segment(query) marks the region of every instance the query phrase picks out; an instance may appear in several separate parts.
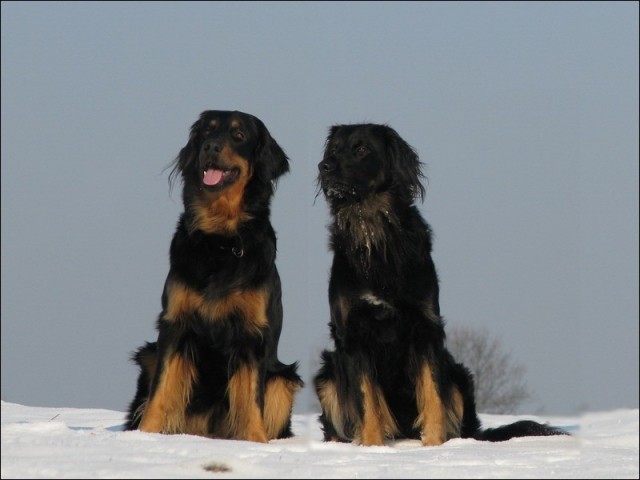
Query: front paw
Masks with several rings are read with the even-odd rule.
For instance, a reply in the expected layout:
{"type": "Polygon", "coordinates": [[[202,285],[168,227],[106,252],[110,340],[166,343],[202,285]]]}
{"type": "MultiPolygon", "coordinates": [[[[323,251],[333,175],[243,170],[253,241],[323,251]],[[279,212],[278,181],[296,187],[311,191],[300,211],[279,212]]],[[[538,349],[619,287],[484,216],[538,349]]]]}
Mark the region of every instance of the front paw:
{"type": "Polygon", "coordinates": [[[258,429],[247,432],[246,440],[254,442],[263,443],[268,443],[268,438],[265,432],[258,429]]]}
{"type": "Polygon", "coordinates": [[[422,434],[421,439],[423,446],[437,446],[442,445],[445,441],[444,435],[438,432],[431,432],[433,431],[425,433],[427,434],[422,434]]]}
{"type": "Polygon", "coordinates": [[[356,436],[356,443],[365,446],[384,446],[384,437],[381,429],[379,425],[372,425],[370,421],[364,425],[362,430],[359,435],[356,436]]]}

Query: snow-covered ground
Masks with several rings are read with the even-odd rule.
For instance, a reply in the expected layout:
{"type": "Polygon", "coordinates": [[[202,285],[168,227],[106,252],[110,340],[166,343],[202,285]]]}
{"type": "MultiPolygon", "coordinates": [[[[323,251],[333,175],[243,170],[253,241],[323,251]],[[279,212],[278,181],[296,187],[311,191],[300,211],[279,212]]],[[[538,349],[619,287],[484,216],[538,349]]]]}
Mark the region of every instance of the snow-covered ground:
{"type": "Polygon", "coordinates": [[[543,417],[537,416],[479,415],[487,428],[526,418],[561,426],[573,433],[571,437],[520,438],[501,443],[493,443],[456,439],[438,447],[422,447],[418,441],[397,441],[380,448],[323,442],[316,414],[293,415],[294,437],[263,444],[242,441],[216,440],[186,435],[165,435],[123,431],[124,412],[95,409],[29,407],[3,401],[1,407],[1,478],[8,478],[590,478],[639,478],[639,409],[629,409],[590,413],[577,417],[543,417]]]}

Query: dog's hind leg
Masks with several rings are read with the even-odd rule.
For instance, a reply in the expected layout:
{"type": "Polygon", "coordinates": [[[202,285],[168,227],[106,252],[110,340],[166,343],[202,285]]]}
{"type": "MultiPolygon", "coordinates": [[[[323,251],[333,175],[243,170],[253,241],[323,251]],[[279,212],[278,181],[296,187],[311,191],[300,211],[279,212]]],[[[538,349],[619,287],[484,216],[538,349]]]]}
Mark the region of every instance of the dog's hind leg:
{"type": "Polygon", "coordinates": [[[343,441],[345,442],[350,440],[349,435],[346,434],[345,422],[348,418],[339,402],[335,380],[316,377],[315,382],[315,388],[320,404],[322,412],[320,416],[325,441],[343,441]]]}
{"type": "Polygon", "coordinates": [[[139,426],[140,431],[159,433],[180,433],[184,432],[185,412],[191,392],[193,381],[196,376],[196,369],[192,362],[174,352],[163,361],[161,370],[156,374],[157,382],[148,401],[139,426]]]}
{"type": "Polygon", "coordinates": [[[355,403],[346,391],[339,393],[338,388],[338,382],[335,361],[335,352],[324,350],[322,354],[322,366],[314,379],[314,386],[322,411],[319,419],[322,425],[325,441],[335,441],[348,442],[352,440],[358,415],[355,403]]]}
{"type": "Polygon", "coordinates": [[[147,402],[153,378],[155,374],[157,357],[157,344],[147,342],[144,346],[140,347],[134,354],[131,359],[138,365],[140,369],[137,382],[136,394],[129,406],[126,419],[125,430],[134,430],[138,428],[147,402]]]}
{"type": "Polygon", "coordinates": [[[281,438],[286,438],[292,436],[291,425],[291,416],[294,398],[295,393],[301,388],[302,384],[301,380],[294,378],[288,378],[278,375],[267,379],[265,389],[264,400],[263,417],[268,439],[281,438]]]}

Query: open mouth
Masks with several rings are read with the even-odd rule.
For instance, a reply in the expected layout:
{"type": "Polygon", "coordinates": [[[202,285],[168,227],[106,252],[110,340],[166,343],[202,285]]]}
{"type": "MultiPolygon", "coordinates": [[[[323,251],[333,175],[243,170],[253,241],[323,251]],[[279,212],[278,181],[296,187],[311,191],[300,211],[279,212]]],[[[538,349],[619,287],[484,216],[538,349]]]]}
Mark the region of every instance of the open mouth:
{"type": "Polygon", "coordinates": [[[214,189],[218,188],[233,182],[239,175],[239,168],[224,169],[214,166],[212,166],[203,171],[202,183],[207,187],[214,189]]]}

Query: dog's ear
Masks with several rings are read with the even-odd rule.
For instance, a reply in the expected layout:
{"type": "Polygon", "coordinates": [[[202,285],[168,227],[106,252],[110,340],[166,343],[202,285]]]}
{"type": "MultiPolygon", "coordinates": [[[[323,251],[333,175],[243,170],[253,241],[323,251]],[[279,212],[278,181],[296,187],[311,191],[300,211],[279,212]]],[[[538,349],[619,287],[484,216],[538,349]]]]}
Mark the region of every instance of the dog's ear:
{"type": "Polygon", "coordinates": [[[337,124],[330,127],[328,133],[325,143],[325,147],[331,141],[337,132],[343,125],[337,125],[337,124]]]}
{"type": "Polygon", "coordinates": [[[197,156],[196,141],[201,129],[201,125],[204,118],[208,112],[206,111],[201,114],[199,119],[191,126],[189,137],[186,145],[181,150],[170,166],[173,166],[169,176],[169,181],[170,189],[172,188],[177,178],[186,171],[191,164],[195,161],[197,156]]]}
{"type": "Polygon", "coordinates": [[[271,135],[262,121],[256,118],[259,132],[259,140],[256,151],[255,173],[263,183],[276,182],[279,177],[289,171],[289,159],[283,150],[271,135]]]}
{"type": "Polygon", "coordinates": [[[422,165],[416,152],[395,130],[387,126],[384,126],[384,133],[386,153],[389,160],[395,188],[403,194],[412,199],[420,197],[421,201],[424,197],[425,191],[422,181],[424,177],[422,170],[422,165]]]}

